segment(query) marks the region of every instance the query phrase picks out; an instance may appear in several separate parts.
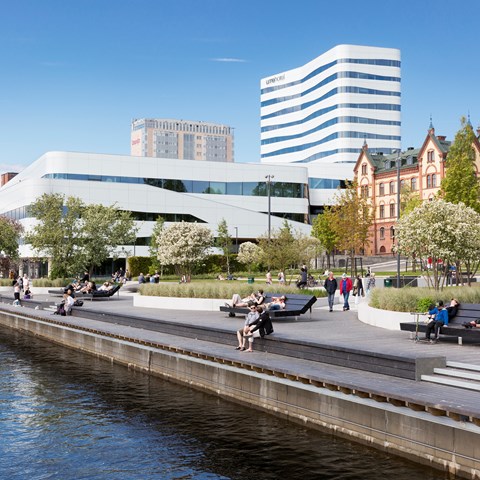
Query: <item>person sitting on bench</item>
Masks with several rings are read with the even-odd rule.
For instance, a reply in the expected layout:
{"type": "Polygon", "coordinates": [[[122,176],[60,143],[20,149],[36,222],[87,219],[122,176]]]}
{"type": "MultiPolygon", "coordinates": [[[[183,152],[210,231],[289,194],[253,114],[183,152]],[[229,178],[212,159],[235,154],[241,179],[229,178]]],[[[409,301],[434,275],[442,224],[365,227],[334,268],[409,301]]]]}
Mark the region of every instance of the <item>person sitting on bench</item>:
{"type": "Polygon", "coordinates": [[[433,320],[427,325],[426,334],[426,340],[430,340],[430,336],[433,331],[435,332],[435,338],[430,342],[437,343],[439,336],[441,327],[447,325],[449,320],[447,311],[444,307],[443,301],[438,301],[438,312],[435,316],[434,320],[433,320]]]}
{"type": "Polygon", "coordinates": [[[232,305],[225,303],[225,307],[226,306],[230,308],[241,307],[246,307],[252,305],[259,305],[263,304],[265,299],[264,292],[261,288],[258,292],[252,292],[249,296],[242,299],[239,294],[234,294],[232,297],[232,305]]]}

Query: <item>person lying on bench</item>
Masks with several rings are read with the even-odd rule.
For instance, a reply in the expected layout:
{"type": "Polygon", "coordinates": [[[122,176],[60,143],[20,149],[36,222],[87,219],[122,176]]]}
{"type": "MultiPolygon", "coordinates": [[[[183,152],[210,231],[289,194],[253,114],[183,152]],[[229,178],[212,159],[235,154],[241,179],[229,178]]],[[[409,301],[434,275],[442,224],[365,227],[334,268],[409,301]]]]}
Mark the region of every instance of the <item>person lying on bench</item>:
{"type": "Polygon", "coordinates": [[[106,281],[99,287],[97,291],[108,291],[112,290],[114,286],[108,281],[106,281]]]}
{"type": "Polygon", "coordinates": [[[455,298],[452,298],[449,306],[446,307],[447,313],[448,311],[448,315],[449,321],[457,315],[460,304],[459,303],[455,298]]]}
{"type": "Polygon", "coordinates": [[[239,294],[234,294],[232,297],[232,305],[225,303],[225,307],[226,306],[230,308],[241,307],[246,307],[252,305],[259,305],[263,304],[265,299],[264,292],[261,288],[258,292],[252,292],[249,296],[242,299],[239,294]]]}
{"type": "Polygon", "coordinates": [[[271,311],[285,309],[286,303],[285,303],[287,299],[285,295],[283,295],[279,297],[272,297],[272,302],[269,303],[265,305],[266,309],[271,311]]]}

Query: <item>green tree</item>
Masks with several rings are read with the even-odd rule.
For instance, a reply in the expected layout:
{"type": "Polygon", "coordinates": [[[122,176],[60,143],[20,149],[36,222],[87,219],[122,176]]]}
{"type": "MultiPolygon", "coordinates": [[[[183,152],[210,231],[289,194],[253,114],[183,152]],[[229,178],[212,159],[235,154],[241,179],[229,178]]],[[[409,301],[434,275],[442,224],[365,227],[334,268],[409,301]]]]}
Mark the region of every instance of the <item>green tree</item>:
{"type": "Polygon", "coordinates": [[[332,208],[332,221],[331,226],[338,240],[337,247],[342,250],[345,250],[350,257],[352,269],[353,269],[355,254],[365,249],[369,242],[369,230],[373,221],[374,211],[368,204],[366,198],[357,195],[357,184],[354,182],[347,185],[347,188],[336,194],[336,203],[332,208]]]}
{"type": "Polygon", "coordinates": [[[418,192],[416,191],[412,191],[410,187],[406,185],[401,187],[400,199],[401,197],[400,204],[401,216],[409,213],[422,204],[422,201],[418,192]]]}
{"type": "Polygon", "coordinates": [[[170,227],[163,229],[161,233],[158,237],[158,258],[161,265],[172,265],[176,267],[178,273],[191,274],[195,265],[202,260],[208,255],[208,251],[213,244],[213,237],[212,233],[208,228],[195,223],[189,223],[181,222],[172,224],[170,227]]]}
{"type": "Polygon", "coordinates": [[[80,225],[81,236],[79,239],[78,248],[81,253],[80,258],[81,263],[92,273],[94,267],[99,266],[107,259],[111,257],[115,258],[119,252],[117,250],[119,245],[127,245],[132,244],[136,237],[137,229],[133,218],[131,212],[118,210],[115,205],[109,206],[105,206],[96,204],[86,205],[81,214],[80,225]]]}
{"type": "Polygon", "coordinates": [[[475,134],[470,123],[466,121],[465,117],[461,117],[461,128],[457,133],[448,153],[446,161],[446,171],[444,179],[442,181],[439,196],[448,202],[455,203],[462,203],[480,213],[480,204],[479,200],[480,190],[480,186],[479,181],[476,175],[475,164],[475,153],[473,145],[475,140],[475,134]]]}
{"type": "Polygon", "coordinates": [[[13,261],[17,259],[19,254],[18,249],[20,236],[23,231],[23,229],[20,223],[4,216],[0,216],[0,270],[6,277],[13,261]]]}
{"type": "Polygon", "coordinates": [[[232,256],[232,246],[233,244],[232,239],[229,234],[228,224],[224,218],[218,223],[217,232],[217,236],[215,241],[215,245],[222,250],[225,261],[226,268],[228,276],[230,274],[230,259],[232,256]]]}
{"type": "Polygon", "coordinates": [[[72,276],[82,269],[82,260],[79,248],[79,240],[82,236],[80,224],[78,220],[84,208],[84,204],[79,198],[69,197],[65,200],[64,196],[60,194],[44,194],[31,205],[32,216],[36,218],[37,222],[34,226],[25,236],[26,243],[30,243],[39,256],[45,259],[50,259],[50,277],[55,278],[63,278],[72,276]]]}
{"type": "Polygon", "coordinates": [[[326,208],[323,214],[317,216],[312,223],[312,230],[311,235],[318,240],[325,251],[327,258],[327,267],[329,271],[331,268],[331,262],[330,257],[333,256],[338,242],[338,238],[334,226],[334,211],[330,208],[326,208]]]}

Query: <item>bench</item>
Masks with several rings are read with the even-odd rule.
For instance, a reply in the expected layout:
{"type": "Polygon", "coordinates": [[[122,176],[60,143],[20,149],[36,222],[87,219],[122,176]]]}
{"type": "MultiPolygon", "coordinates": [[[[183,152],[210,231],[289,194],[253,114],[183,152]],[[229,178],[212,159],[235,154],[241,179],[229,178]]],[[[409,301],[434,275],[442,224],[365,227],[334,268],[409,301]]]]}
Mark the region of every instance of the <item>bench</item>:
{"type": "MultiPolygon", "coordinates": [[[[462,324],[479,319],[480,319],[480,304],[465,304],[460,304],[457,314],[454,318],[449,319],[449,325],[441,327],[440,332],[441,335],[454,336],[460,339],[467,338],[480,340],[480,327],[466,328],[462,324]]],[[[403,331],[415,332],[417,327],[417,322],[405,322],[400,324],[400,329],[403,331]]],[[[426,333],[427,324],[420,317],[418,324],[418,332],[426,333]]]]}
{"type": "MultiPolygon", "coordinates": [[[[316,296],[296,294],[286,294],[285,309],[279,310],[271,310],[269,313],[271,318],[292,317],[292,316],[296,317],[307,312],[309,309],[311,311],[312,306],[317,300],[316,296]]],[[[237,314],[246,315],[249,311],[249,307],[229,307],[225,306],[220,306],[220,311],[227,312],[232,317],[237,314]]],[[[278,297],[283,294],[267,293],[265,296],[265,304],[271,302],[273,297],[278,297]]]]}
{"type": "MultiPolygon", "coordinates": [[[[110,290],[97,290],[92,293],[85,293],[75,292],[75,299],[88,299],[92,300],[98,298],[109,298],[119,291],[122,285],[123,284],[117,284],[110,290]]],[[[49,295],[63,296],[66,291],[66,288],[62,289],[48,290],[49,295]]]]}

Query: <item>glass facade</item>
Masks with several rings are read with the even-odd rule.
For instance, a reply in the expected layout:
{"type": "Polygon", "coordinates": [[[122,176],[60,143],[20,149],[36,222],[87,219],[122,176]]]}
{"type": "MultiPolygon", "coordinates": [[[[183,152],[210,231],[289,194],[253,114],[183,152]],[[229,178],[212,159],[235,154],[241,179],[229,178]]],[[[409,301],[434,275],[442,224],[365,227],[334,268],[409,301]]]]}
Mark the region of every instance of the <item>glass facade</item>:
{"type": "MultiPolygon", "coordinates": [[[[82,174],[59,173],[45,174],[42,178],[85,181],[114,182],[119,183],[142,184],[173,191],[184,193],[223,195],[267,196],[267,186],[266,182],[224,182],[170,179],[147,178],[133,177],[105,176],[82,174]]],[[[307,198],[307,184],[283,182],[272,182],[271,197],[300,198],[307,198]]]]}

